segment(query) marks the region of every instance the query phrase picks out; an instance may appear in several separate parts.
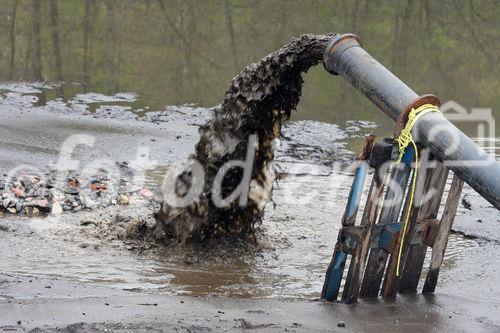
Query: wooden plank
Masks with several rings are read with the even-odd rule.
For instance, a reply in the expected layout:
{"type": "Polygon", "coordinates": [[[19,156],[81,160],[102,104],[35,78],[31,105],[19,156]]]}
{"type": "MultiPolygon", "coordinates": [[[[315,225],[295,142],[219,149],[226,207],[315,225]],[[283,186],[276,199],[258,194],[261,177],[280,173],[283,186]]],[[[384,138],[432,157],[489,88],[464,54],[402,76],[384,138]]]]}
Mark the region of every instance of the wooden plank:
{"type": "Polygon", "coordinates": [[[425,234],[423,234],[423,241],[427,246],[432,247],[435,241],[438,231],[440,221],[437,219],[425,219],[419,222],[424,228],[425,226],[425,234]]]}
{"type": "MultiPolygon", "coordinates": [[[[396,271],[398,263],[398,255],[397,251],[389,256],[389,263],[388,261],[385,277],[383,282],[382,289],[381,293],[384,299],[391,299],[396,298],[398,277],[396,275],[396,271]]],[[[411,189],[413,182],[417,180],[412,178],[409,187],[406,192],[403,196],[405,200],[404,206],[400,216],[399,220],[402,220],[406,215],[408,211],[410,203],[410,199],[408,193],[411,189]]],[[[409,167],[411,167],[414,155],[413,147],[409,146],[407,149],[403,157],[402,161],[409,167]]],[[[399,249],[399,244],[404,236],[401,232],[397,240],[396,249],[399,249]]],[[[423,177],[421,173],[419,177],[423,177]]]]}
{"type": "MultiPolygon", "coordinates": [[[[395,298],[398,290],[399,278],[396,274],[398,266],[399,245],[404,236],[405,237],[402,259],[403,262],[404,258],[404,251],[410,246],[411,232],[413,232],[410,227],[415,224],[416,218],[420,207],[410,207],[410,197],[409,193],[411,190],[414,182],[419,183],[425,181],[426,177],[424,173],[420,172],[418,175],[418,179],[413,179],[413,176],[406,194],[405,195],[405,201],[403,209],[400,216],[400,221],[404,221],[407,215],[409,208],[410,210],[409,225],[405,234],[401,233],[398,239],[396,246],[397,251],[390,255],[382,288],[382,295],[385,300],[390,300],[395,298]]],[[[413,149],[409,147],[409,151],[413,151],[413,149]]],[[[409,157],[413,157],[413,153],[409,157]]]]}
{"type": "Polygon", "coordinates": [[[356,169],[355,174],[350,192],[348,197],[348,201],[341,223],[343,227],[348,226],[354,225],[359,208],[361,197],[364,187],[366,181],[366,177],[368,169],[368,165],[366,161],[358,161],[359,165],[356,169]]]}
{"type": "MultiPolygon", "coordinates": [[[[342,228],[340,231],[339,240],[336,246],[348,254],[355,255],[357,250],[357,245],[364,236],[366,228],[371,228],[371,235],[369,245],[369,249],[383,249],[389,253],[393,253],[395,250],[395,244],[401,230],[401,223],[381,224],[380,223],[367,227],[361,226],[353,226],[342,228]]],[[[413,237],[410,241],[411,244],[420,244],[424,242],[430,246],[432,246],[433,240],[431,240],[432,235],[427,235],[430,229],[437,229],[439,222],[437,219],[429,219],[417,223],[413,237]]]]}
{"type": "MultiPolygon", "coordinates": [[[[417,219],[412,223],[410,235],[415,232],[416,223],[424,219],[433,219],[437,216],[445,187],[449,171],[442,163],[437,162],[433,169],[429,169],[423,193],[427,194],[431,190],[435,191],[433,197],[422,204],[417,215],[417,219]]],[[[423,265],[427,249],[427,246],[424,242],[419,244],[411,244],[405,252],[402,262],[403,270],[399,282],[399,292],[416,292],[420,278],[423,265]]]]}
{"type": "Polygon", "coordinates": [[[333,254],[333,256],[328,268],[325,279],[321,295],[321,298],[329,301],[333,301],[337,300],[345,266],[347,258],[347,253],[341,250],[336,248],[333,254]]]}
{"type": "MultiPolygon", "coordinates": [[[[325,279],[322,290],[321,298],[330,301],[337,300],[347,257],[347,253],[340,248],[340,240],[338,238],[332,258],[327,269],[325,279]]],[[[359,164],[356,170],[345,211],[342,220],[342,227],[348,227],[354,225],[359,207],[362,192],[366,179],[368,165],[366,161],[359,161],[359,164]]],[[[341,235],[339,232],[339,238],[341,235]]]]}
{"type": "Polygon", "coordinates": [[[381,176],[381,180],[377,180],[374,174],[370,188],[369,194],[360,225],[365,228],[361,239],[357,246],[356,254],[352,257],[348,273],[342,294],[342,302],[350,304],[357,301],[359,293],[360,286],[369,249],[372,230],[372,228],[376,221],[380,204],[380,200],[382,196],[384,187],[385,175],[381,176]]]}
{"type": "Polygon", "coordinates": [[[432,250],[432,254],[430,266],[426,278],[422,293],[431,293],[435,291],[441,265],[443,260],[449,237],[454,220],[464,183],[458,176],[454,175],[449,193],[434,242],[432,250]]]}
{"type": "Polygon", "coordinates": [[[383,225],[381,224],[377,225],[383,227],[379,236],[378,240],[377,249],[382,249],[386,252],[391,254],[395,252],[397,243],[401,229],[401,223],[393,223],[391,224],[387,224],[383,225]]]}
{"type": "MultiPolygon", "coordinates": [[[[408,181],[411,171],[410,166],[405,163],[400,163],[392,169],[389,180],[387,184],[387,191],[384,200],[384,204],[381,209],[379,224],[387,224],[396,223],[402,207],[403,201],[403,196],[406,190],[408,181]]],[[[386,264],[389,254],[382,249],[372,249],[369,256],[360,292],[360,297],[374,297],[378,295],[385,269],[386,264]]]]}
{"type": "Polygon", "coordinates": [[[350,255],[355,255],[357,250],[358,244],[363,237],[365,232],[363,227],[359,226],[351,226],[347,227],[343,227],[339,232],[338,240],[336,246],[337,248],[350,255]]]}
{"type": "MultiPolygon", "coordinates": [[[[390,255],[382,287],[382,295],[385,300],[391,300],[395,298],[397,293],[399,277],[396,275],[398,262],[398,255],[400,243],[402,238],[405,237],[405,247],[409,246],[408,245],[409,241],[408,233],[404,234],[401,232],[397,241],[396,247],[396,251],[390,255]]],[[[408,195],[406,196],[404,207],[402,211],[400,220],[403,220],[407,213],[410,205],[409,206],[410,199],[408,195]]],[[[413,208],[411,212],[410,218],[409,222],[411,223],[413,216],[418,212],[413,208]]],[[[411,188],[412,184],[416,180],[412,178],[408,191],[409,192],[411,188]]],[[[419,178],[423,176],[420,175],[419,178]]]]}

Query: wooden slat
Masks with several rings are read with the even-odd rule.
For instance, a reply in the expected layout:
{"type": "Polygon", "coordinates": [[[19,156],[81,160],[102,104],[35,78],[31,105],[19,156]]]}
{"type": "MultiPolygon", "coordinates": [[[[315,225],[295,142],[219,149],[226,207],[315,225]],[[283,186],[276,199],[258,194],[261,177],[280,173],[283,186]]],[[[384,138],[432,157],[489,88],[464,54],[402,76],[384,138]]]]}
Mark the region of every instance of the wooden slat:
{"type": "MultiPolygon", "coordinates": [[[[385,224],[396,223],[402,207],[404,193],[405,193],[411,169],[408,165],[401,163],[392,169],[387,187],[387,191],[384,200],[385,205],[381,209],[379,224],[385,224]]],[[[387,260],[389,255],[385,250],[376,248],[371,250],[366,267],[360,292],[360,297],[374,297],[378,295],[380,287],[383,277],[387,260]]]]}
{"type": "Polygon", "coordinates": [[[404,251],[410,246],[411,234],[410,232],[413,232],[410,227],[415,224],[418,212],[421,207],[410,207],[410,197],[409,193],[411,190],[413,182],[418,182],[416,183],[425,182],[426,176],[424,173],[420,172],[418,175],[418,179],[412,179],[406,194],[405,195],[405,201],[403,209],[400,216],[400,221],[404,221],[408,211],[410,209],[409,225],[406,234],[401,233],[396,245],[397,251],[390,255],[382,288],[382,295],[385,300],[390,300],[395,298],[398,290],[399,277],[395,274],[397,273],[399,245],[403,237],[405,237],[402,260],[404,259],[404,251]]]}
{"type": "MultiPolygon", "coordinates": [[[[330,301],[337,300],[347,257],[347,253],[343,251],[340,246],[340,240],[338,240],[330,262],[326,272],[325,280],[322,289],[321,298],[330,301]]],[[[361,196],[361,194],[365,184],[368,165],[366,161],[359,161],[359,164],[356,170],[345,211],[342,220],[342,227],[348,227],[354,225],[359,207],[361,196]]]]}
{"type": "Polygon", "coordinates": [[[360,225],[363,227],[367,227],[364,231],[364,233],[357,247],[356,254],[352,257],[342,296],[342,301],[345,303],[352,303],[357,301],[362,277],[363,277],[364,267],[369,249],[372,227],[376,221],[380,204],[380,200],[382,196],[384,187],[385,176],[384,174],[378,182],[374,174],[371,185],[366,205],[364,209],[363,216],[360,225]]]}
{"type": "MultiPolygon", "coordinates": [[[[383,249],[388,253],[393,253],[395,250],[394,246],[399,234],[401,227],[401,223],[382,224],[378,223],[368,227],[358,226],[352,226],[341,229],[339,233],[339,240],[337,244],[337,247],[348,254],[355,255],[358,247],[357,245],[363,237],[367,228],[371,228],[371,235],[369,245],[369,249],[383,249]]],[[[423,241],[431,247],[433,242],[432,236],[427,233],[432,229],[437,229],[439,222],[437,219],[429,219],[417,223],[413,237],[410,241],[411,244],[421,244],[423,241]]]]}
{"type": "MultiPolygon", "coordinates": [[[[417,222],[426,219],[433,219],[437,216],[447,179],[449,171],[441,162],[437,162],[435,168],[428,170],[428,174],[426,178],[426,182],[423,193],[427,194],[431,191],[435,191],[433,197],[422,204],[417,215],[416,221],[412,221],[413,225],[408,229],[411,229],[410,235],[412,236],[417,222]]],[[[415,292],[418,286],[427,249],[427,245],[424,243],[410,245],[404,255],[402,262],[403,270],[399,282],[399,292],[415,292]]]]}
{"type": "Polygon", "coordinates": [[[433,244],[431,261],[422,292],[425,293],[434,293],[438,278],[440,267],[442,263],[453,223],[456,212],[463,187],[463,181],[455,175],[454,175],[444,210],[441,218],[436,237],[433,244]]]}

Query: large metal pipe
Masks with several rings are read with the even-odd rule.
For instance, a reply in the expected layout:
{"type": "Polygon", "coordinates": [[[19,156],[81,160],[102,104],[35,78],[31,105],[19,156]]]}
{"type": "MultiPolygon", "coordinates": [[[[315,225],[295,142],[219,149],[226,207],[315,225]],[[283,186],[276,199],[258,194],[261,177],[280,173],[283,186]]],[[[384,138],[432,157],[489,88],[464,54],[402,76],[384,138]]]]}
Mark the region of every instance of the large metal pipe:
{"type": "MultiPolygon", "coordinates": [[[[385,113],[396,122],[396,134],[401,130],[411,109],[427,104],[440,105],[439,99],[432,95],[424,95],[420,96],[410,88],[363,49],[359,39],[355,35],[349,34],[335,36],[324,53],[324,65],[328,72],[335,75],[341,75],[385,113]]],[[[423,147],[429,147],[432,153],[464,181],[473,188],[494,206],[500,210],[500,164],[451,123],[441,113],[431,112],[422,116],[414,126],[412,130],[412,135],[423,147]]]]}

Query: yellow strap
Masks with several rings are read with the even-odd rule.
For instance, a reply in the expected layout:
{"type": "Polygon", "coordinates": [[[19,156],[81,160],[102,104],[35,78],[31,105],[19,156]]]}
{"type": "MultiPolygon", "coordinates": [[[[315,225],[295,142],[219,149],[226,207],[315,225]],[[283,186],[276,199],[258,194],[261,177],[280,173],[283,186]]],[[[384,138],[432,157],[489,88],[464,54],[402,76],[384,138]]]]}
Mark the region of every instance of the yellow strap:
{"type": "Polygon", "coordinates": [[[414,150],[415,158],[415,166],[411,184],[410,196],[410,200],[406,214],[401,237],[401,241],[399,247],[396,271],[396,276],[399,276],[399,272],[403,247],[404,240],[414,199],[418,169],[418,149],[411,133],[414,125],[424,114],[431,112],[439,112],[438,107],[430,104],[425,104],[416,109],[412,109],[408,116],[408,119],[405,127],[401,132],[396,141],[398,143],[399,155],[397,162],[398,164],[401,160],[407,147],[411,144],[414,150]]]}

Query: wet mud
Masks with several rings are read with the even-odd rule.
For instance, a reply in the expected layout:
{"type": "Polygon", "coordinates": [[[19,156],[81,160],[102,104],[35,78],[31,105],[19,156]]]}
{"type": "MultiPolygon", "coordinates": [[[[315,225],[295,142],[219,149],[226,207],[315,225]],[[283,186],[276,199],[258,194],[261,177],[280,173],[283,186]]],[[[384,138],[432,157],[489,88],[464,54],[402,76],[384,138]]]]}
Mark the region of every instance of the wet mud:
{"type": "MultiPolygon", "coordinates": [[[[255,224],[261,222],[266,204],[271,200],[273,184],[276,176],[273,164],[273,140],[280,136],[282,122],[288,119],[298,103],[301,95],[303,81],[302,76],[310,67],[320,62],[325,49],[333,35],[303,35],[257,62],[248,66],[234,78],[220,106],[215,108],[213,118],[200,128],[200,140],[196,146],[196,152],[190,158],[201,163],[204,171],[204,180],[195,179],[190,166],[177,177],[175,193],[178,197],[186,197],[195,182],[203,182],[203,191],[188,207],[177,207],[166,201],[162,203],[161,209],[156,216],[159,222],[158,231],[173,237],[183,244],[189,237],[200,241],[217,235],[233,235],[254,238],[255,224]],[[246,160],[253,160],[248,171],[240,167],[231,167],[223,179],[221,187],[215,190],[214,181],[225,162],[246,160]],[[230,200],[232,194],[249,182],[248,200],[230,200]],[[227,203],[217,205],[213,202],[216,195],[227,203]]],[[[171,187],[162,191],[171,191],[171,187]]]]}
{"type": "MultiPolygon", "coordinates": [[[[35,298],[11,298],[10,303],[0,302],[0,328],[5,331],[62,332],[125,332],[136,331],[140,332],[163,331],[190,332],[251,331],[278,332],[371,332],[375,331],[394,332],[441,332],[445,331],[464,332],[496,332],[499,328],[498,324],[492,323],[487,319],[495,312],[491,309],[481,310],[485,303],[480,302],[471,309],[463,306],[467,299],[442,295],[437,298],[405,296],[394,303],[362,302],[355,307],[337,304],[296,300],[292,302],[278,299],[261,299],[199,298],[180,296],[151,295],[119,291],[108,288],[91,288],[69,281],[34,278],[27,279],[21,278],[18,282],[26,285],[25,294],[35,295],[39,289],[44,291],[35,298]],[[69,290],[74,297],[66,296],[69,290]]],[[[2,282],[9,285],[13,282],[11,278],[3,278],[2,282]]]]}

